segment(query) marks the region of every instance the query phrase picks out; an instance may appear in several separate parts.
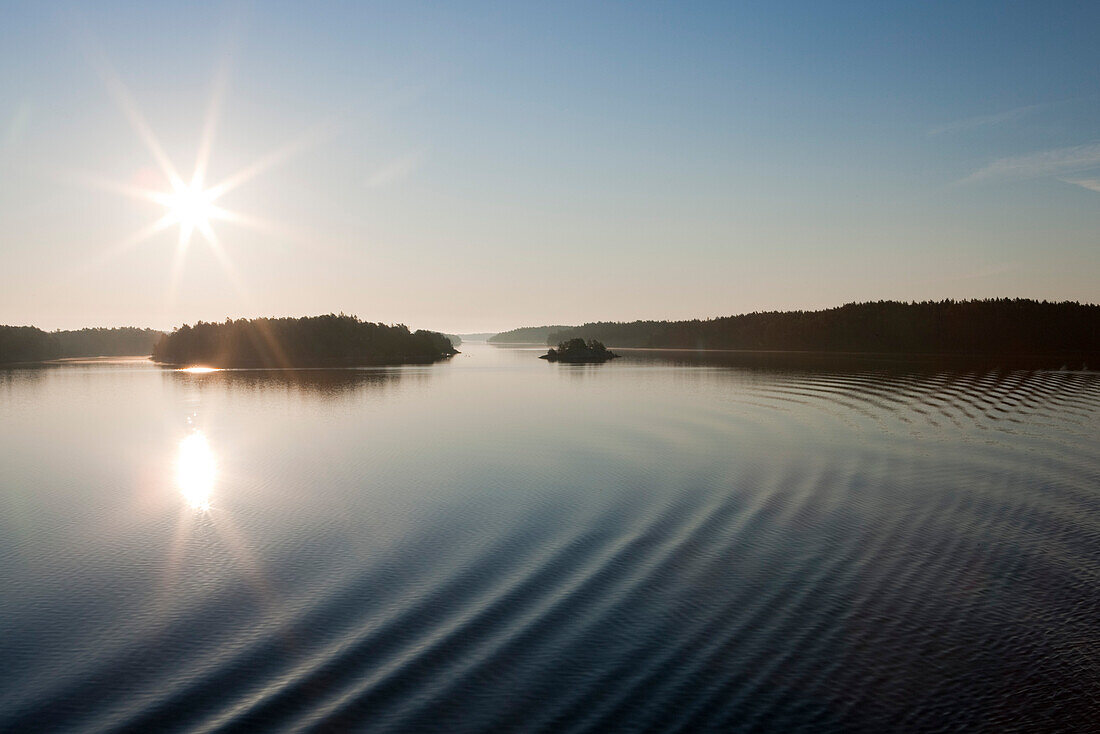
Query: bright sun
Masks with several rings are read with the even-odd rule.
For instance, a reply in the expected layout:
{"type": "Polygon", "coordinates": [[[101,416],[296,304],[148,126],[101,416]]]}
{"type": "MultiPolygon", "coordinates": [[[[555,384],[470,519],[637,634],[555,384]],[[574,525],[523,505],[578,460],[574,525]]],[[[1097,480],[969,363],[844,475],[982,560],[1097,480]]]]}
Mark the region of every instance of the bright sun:
{"type": "Polygon", "coordinates": [[[201,182],[194,181],[189,185],[179,182],[175,183],[173,193],[163,195],[162,203],[169,209],[167,213],[173,224],[179,223],[181,241],[186,242],[195,229],[207,236],[210,231],[210,219],[215,216],[217,209],[214,205],[215,190],[202,190],[201,182]]]}
{"type": "Polygon", "coordinates": [[[207,225],[212,211],[212,198],[209,193],[193,186],[180,186],[174,193],[168,196],[168,204],[171,214],[184,226],[198,227],[207,225]]]}
{"type": "Polygon", "coordinates": [[[208,185],[206,178],[217,120],[226,85],[224,72],[217,75],[203,125],[193,174],[188,182],[172,162],[138,107],[132,95],[115,73],[105,64],[101,72],[108,90],[153,158],[168,183],[168,190],[151,190],[145,185],[110,181],[94,175],[77,177],[99,187],[103,187],[162,206],[163,212],[159,218],[126,238],[103,254],[102,259],[112,258],[170,228],[178,227],[179,235],[168,290],[169,301],[173,298],[191,241],[196,233],[205,240],[242,297],[247,300],[247,295],[229,257],[215,233],[214,222],[221,221],[285,238],[286,233],[266,221],[224,208],[217,203],[225,195],[292,156],[317,140],[321,130],[316,129],[262,156],[249,165],[212,185],[208,185]]]}

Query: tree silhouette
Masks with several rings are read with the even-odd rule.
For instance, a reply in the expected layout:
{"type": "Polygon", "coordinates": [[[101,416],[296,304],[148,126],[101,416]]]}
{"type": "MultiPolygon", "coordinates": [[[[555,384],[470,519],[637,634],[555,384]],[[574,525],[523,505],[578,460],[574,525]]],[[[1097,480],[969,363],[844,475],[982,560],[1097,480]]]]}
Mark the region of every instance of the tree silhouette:
{"type": "Polygon", "coordinates": [[[296,318],[227,319],[224,323],[197,322],[194,326],[185,325],[160,339],[153,351],[153,360],[173,364],[199,364],[217,367],[345,366],[432,362],[456,354],[449,339],[442,334],[423,330],[411,332],[406,326],[364,322],[353,316],[328,314],[324,316],[296,318]]]}
{"type": "Polygon", "coordinates": [[[906,303],[891,301],[851,304],[819,311],[761,312],[704,320],[678,321],[596,322],[551,332],[546,342],[551,344],[574,338],[597,339],[614,347],[642,347],[663,348],[977,355],[1100,355],[1100,306],[1018,299],[983,300],[906,303]]]}

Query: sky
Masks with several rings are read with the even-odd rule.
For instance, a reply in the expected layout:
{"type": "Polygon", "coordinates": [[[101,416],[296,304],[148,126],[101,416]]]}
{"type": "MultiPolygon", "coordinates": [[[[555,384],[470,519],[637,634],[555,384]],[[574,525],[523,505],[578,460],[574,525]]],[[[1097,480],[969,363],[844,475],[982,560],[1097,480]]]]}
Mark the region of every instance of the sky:
{"type": "Polygon", "coordinates": [[[368,320],[462,333],[598,320],[705,318],[760,310],[825,308],[853,301],[1009,297],[1100,302],[1100,4],[1075,2],[441,3],[56,3],[3,1],[0,28],[0,323],[36,325],[45,329],[132,325],[168,328],[201,320],[346,312],[368,320]],[[190,188],[198,161],[205,160],[203,184],[190,188]]]}

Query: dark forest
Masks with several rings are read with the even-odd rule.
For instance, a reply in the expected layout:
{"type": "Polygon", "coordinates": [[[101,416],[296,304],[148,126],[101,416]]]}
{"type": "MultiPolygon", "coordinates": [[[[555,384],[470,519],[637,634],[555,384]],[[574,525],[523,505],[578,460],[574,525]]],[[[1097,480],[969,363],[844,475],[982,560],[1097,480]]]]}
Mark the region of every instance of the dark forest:
{"type": "Polygon", "coordinates": [[[545,343],[554,344],[573,338],[597,339],[613,347],[797,351],[916,354],[999,355],[1100,355],[1100,306],[1021,299],[1000,299],[906,303],[890,301],[851,304],[819,311],[762,312],[705,320],[673,321],[597,322],[550,332],[545,343]]]}
{"type": "Polygon", "coordinates": [[[87,328],[78,330],[47,332],[35,327],[0,326],[0,363],[33,362],[62,358],[98,357],[103,356],[143,356],[151,354],[154,345],[163,335],[162,331],[131,327],[109,328],[87,328]]]}
{"type": "Polygon", "coordinates": [[[153,361],[170,364],[218,367],[267,367],[346,366],[434,362],[456,353],[449,339],[442,334],[423,330],[412,332],[404,325],[389,325],[361,321],[356,317],[341,314],[298,318],[270,318],[229,320],[219,323],[199,322],[193,326],[185,325],[162,338],[153,349],[153,361]]]}
{"type": "Polygon", "coordinates": [[[550,326],[523,327],[496,334],[487,338],[488,343],[543,343],[547,344],[556,343],[555,339],[550,341],[550,334],[568,329],[575,328],[567,325],[548,325],[550,326]]]}

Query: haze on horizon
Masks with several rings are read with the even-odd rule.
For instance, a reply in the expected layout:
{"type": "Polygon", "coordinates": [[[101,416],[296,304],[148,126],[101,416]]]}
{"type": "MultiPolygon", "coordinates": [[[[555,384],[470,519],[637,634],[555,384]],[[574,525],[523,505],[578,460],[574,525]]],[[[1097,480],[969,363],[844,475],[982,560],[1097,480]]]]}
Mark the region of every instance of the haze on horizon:
{"type": "Polygon", "coordinates": [[[243,316],[354,313],[364,319],[453,332],[492,332],[525,325],[718,316],[757,310],[828,307],[851,301],[1002,297],[1100,302],[1100,47],[1094,41],[1100,6],[1053,2],[1007,7],[994,3],[775,5],[412,4],[318,3],[300,7],[212,2],[177,6],[19,2],[6,4],[0,32],[0,292],[0,322],[52,329],[133,324],[158,327],[243,316]],[[216,202],[228,216],[208,221],[174,190],[164,171],[174,167],[185,184],[204,158],[207,187],[225,183],[216,202]],[[133,237],[161,220],[149,237],[133,237]]]}

